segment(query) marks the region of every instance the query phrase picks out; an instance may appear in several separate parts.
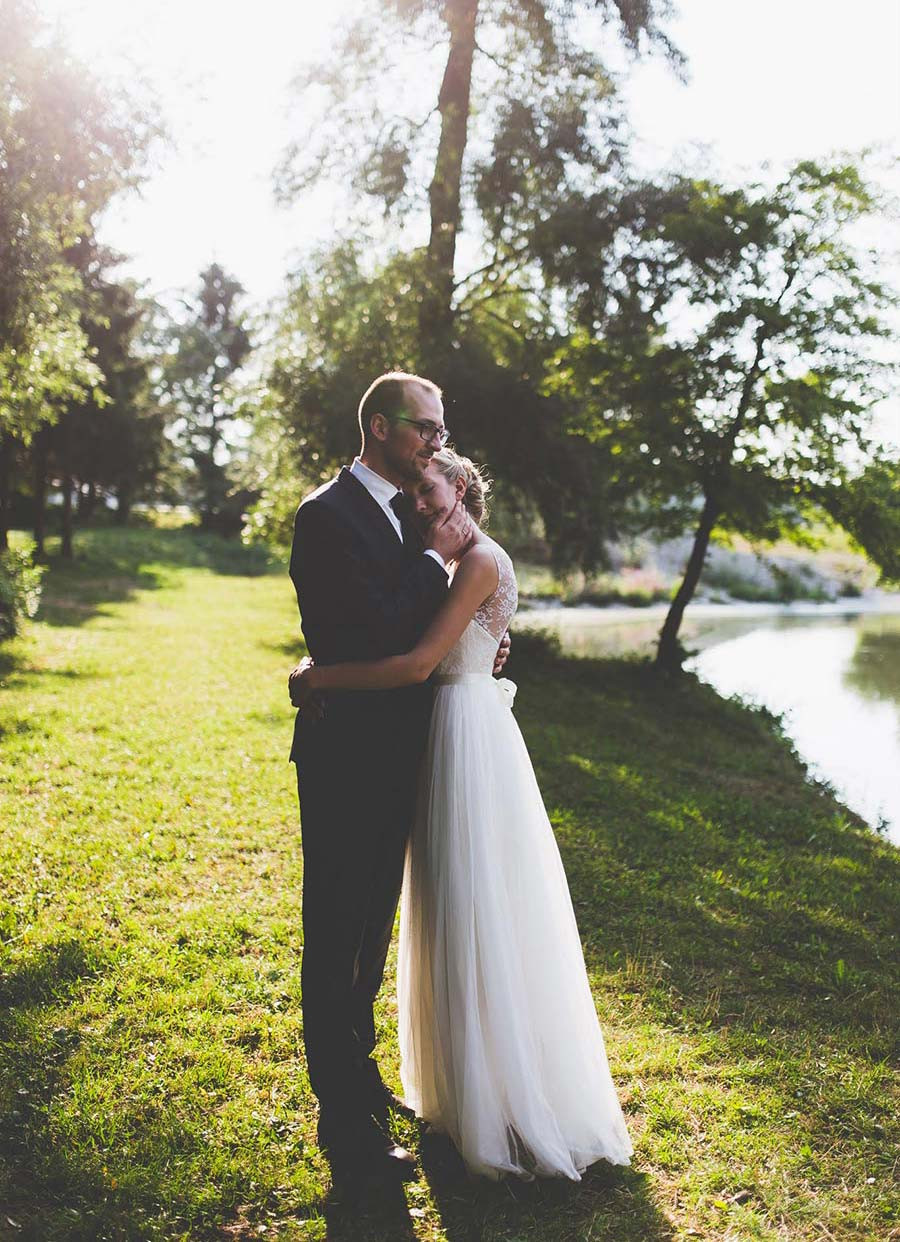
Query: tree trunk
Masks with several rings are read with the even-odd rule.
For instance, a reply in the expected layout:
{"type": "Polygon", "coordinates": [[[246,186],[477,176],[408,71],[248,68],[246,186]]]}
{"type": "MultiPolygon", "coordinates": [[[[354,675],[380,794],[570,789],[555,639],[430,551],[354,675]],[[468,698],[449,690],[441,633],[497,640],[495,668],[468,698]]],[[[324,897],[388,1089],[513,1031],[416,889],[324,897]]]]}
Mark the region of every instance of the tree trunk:
{"type": "Polygon", "coordinates": [[[78,513],[79,521],[89,522],[95,513],[97,495],[96,486],[92,480],[78,488],[78,513]]]}
{"type": "Polygon", "coordinates": [[[10,487],[11,461],[13,450],[12,436],[0,435],[0,554],[8,549],[9,543],[8,534],[10,522],[10,508],[11,504],[10,487]]]}
{"type": "MultiPolygon", "coordinates": [[[[216,464],[216,451],[221,438],[215,415],[211,410],[210,417],[211,423],[208,435],[208,457],[206,461],[206,473],[204,481],[203,502],[203,510],[201,516],[201,529],[211,530],[215,528],[221,489],[220,479],[216,464]]],[[[213,406],[215,403],[215,388],[213,394],[213,406]]]]}
{"type": "Polygon", "coordinates": [[[132,502],[132,490],[130,485],[126,483],[121,483],[118,489],[117,496],[117,507],[115,520],[117,525],[125,526],[129,520],[132,502]]]}
{"type": "Polygon", "coordinates": [[[452,308],[456,240],[461,220],[461,179],[470,107],[471,78],[479,0],[447,0],[445,13],[450,35],[450,45],[438,102],[441,119],[441,131],[433,177],[429,190],[431,225],[424,286],[419,311],[420,345],[440,383],[449,362],[452,340],[453,313],[452,308]]]}
{"type": "Polygon", "coordinates": [[[62,534],[61,555],[67,559],[71,559],[73,555],[73,482],[71,474],[64,474],[62,482],[63,503],[62,510],[62,534]]]}
{"type": "Polygon", "coordinates": [[[37,431],[32,442],[34,505],[34,520],[33,533],[36,546],[35,551],[35,559],[45,557],[46,520],[46,504],[48,461],[47,429],[43,427],[37,431]]]}
{"type": "Polygon", "coordinates": [[[720,513],[718,505],[711,497],[707,496],[702,510],[693,545],[683,579],[673,600],[660,633],[655,662],[656,667],[667,674],[679,671],[681,666],[680,646],[678,642],[678,636],[685,609],[692,598],[701,575],[712,529],[720,513]]]}

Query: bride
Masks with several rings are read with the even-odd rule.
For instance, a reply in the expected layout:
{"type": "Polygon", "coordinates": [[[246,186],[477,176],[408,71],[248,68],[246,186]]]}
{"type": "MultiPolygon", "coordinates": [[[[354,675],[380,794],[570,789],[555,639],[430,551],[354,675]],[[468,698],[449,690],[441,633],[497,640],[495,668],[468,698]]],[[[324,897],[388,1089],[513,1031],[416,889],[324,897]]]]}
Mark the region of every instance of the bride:
{"type": "Polygon", "coordinates": [[[495,1178],[505,1173],[578,1178],[598,1158],[627,1165],[632,1149],[608,1067],[564,870],[524,742],[511,710],[514,685],[491,677],[495,652],[517,607],[517,586],[511,559],[481,528],[487,484],[470,461],[445,448],[437,453],[414,494],[417,513],[427,522],[445,516],[454,505],[463,504],[471,517],[456,555],[448,600],[416,646],[405,654],[368,662],[305,666],[300,678],[299,702],[312,705],[317,691],[393,688],[432,679],[434,703],[415,822],[407,854],[401,909],[398,975],[401,1075],[407,1103],[435,1129],[450,1135],[470,1171],[495,1178]]]}

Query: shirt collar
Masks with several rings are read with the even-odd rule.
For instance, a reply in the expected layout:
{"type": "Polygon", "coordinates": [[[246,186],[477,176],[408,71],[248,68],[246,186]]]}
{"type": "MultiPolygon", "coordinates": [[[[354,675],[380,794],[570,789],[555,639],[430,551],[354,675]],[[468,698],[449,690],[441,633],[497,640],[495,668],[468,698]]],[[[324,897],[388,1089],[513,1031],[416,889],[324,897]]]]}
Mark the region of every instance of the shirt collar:
{"type": "Polygon", "coordinates": [[[400,493],[400,489],[367,466],[357,456],[349,468],[351,473],[363,484],[372,496],[380,505],[385,506],[389,505],[394,496],[400,493]]]}

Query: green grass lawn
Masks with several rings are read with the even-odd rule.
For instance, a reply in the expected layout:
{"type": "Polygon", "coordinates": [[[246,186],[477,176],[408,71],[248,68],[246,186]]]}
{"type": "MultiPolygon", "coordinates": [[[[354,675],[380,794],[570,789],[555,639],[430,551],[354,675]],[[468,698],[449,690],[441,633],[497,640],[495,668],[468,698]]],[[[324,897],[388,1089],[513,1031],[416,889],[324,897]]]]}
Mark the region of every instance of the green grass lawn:
{"type": "MultiPolygon", "coordinates": [[[[422,1155],[422,1179],[390,1194],[354,1200],[335,1194],[315,1145],[315,1109],[304,1066],[300,1009],[300,891],[302,870],[285,679],[298,647],[294,599],[283,569],[256,553],[184,530],[82,533],[73,565],[51,564],[40,616],[0,656],[0,1239],[274,1238],[470,1242],[656,1242],[663,1239],[886,1239],[897,1236],[895,1039],[897,1011],[897,851],[866,830],[806,775],[772,720],[718,697],[692,680],[666,690],[643,664],[556,661],[521,638],[509,670],[520,686],[515,710],[531,749],[565,862],[613,1071],[637,1148],[631,1170],[595,1166],[580,1183],[490,1184],[465,1178],[440,1146],[423,1145],[411,1123],[397,1133],[422,1155]]],[[[396,1084],[394,975],[388,977],[380,1006],[381,1062],[396,1084]]]]}

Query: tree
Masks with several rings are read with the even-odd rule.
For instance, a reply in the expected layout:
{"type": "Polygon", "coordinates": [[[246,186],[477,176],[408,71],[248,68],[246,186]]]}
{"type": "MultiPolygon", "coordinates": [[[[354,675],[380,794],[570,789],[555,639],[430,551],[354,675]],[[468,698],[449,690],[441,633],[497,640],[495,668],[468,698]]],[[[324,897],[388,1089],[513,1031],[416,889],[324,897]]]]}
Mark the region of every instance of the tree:
{"type": "Polygon", "coordinates": [[[85,326],[96,361],[103,373],[103,401],[92,396],[69,411],[77,426],[74,473],[86,490],[80,502],[88,517],[98,495],[115,496],[118,523],[126,524],[134,500],[151,494],[165,457],[164,416],[151,386],[152,359],[147,346],[153,307],[140,296],[136,282],[114,278],[122,257],[88,238],[83,238],[77,256],[69,255],[81,272],[88,299],[85,326]]]}
{"type": "MultiPolygon", "coordinates": [[[[357,245],[348,242],[315,257],[297,277],[276,334],[261,391],[250,398],[257,411],[250,480],[263,494],[252,514],[247,534],[282,539],[288,537],[298,500],[359,450],[355,408],[366,384],[387,367],[418,371],[425,369],[417,322],[417,304],[408,294],[419,283],[424,255],[395,255],[374,274],[365,267],[357,245]]],[[[538,384],[557,341],[553,325],[538,313],[539,307],[524,297],[509,301],[510,321],[494,316],[486,306],[474,311],[457,337],[455,383],[446,397],[446,416],[455,444],[502,476],[502,487],[528,496],[541,515],[556,561],[592,566],[605,559],[604,539],[621,504],[604,490],[606,447],[572,431],[562,399],[540,394],[538,384]]]]}
{"type": "Polygon", "coordinates": [[[216,263],[212,264],[200,274],[201,285],[194,300],[185,303],[189,315],[184,322],[171,324],[166,334],[165,353],[162,359],[161,398],[172,419],[176,440],[194,467],[202,525],[213,526],[221,513],[229,487],[226,465],[228,458],[228,434],[236,419],[236,409],[227,387],[250,353],[250,338],[238,301],[244,289],[216,263]]]}
{"type": "Polygon", "coordinates": [[[776,186],[727,187],[707,180],[674,179],[665,187],[634,187],[614,246],[593,247],[581,236],[556,268],[581,326],[559,351],[547,383],[548,391],[577,394],[581,402],[574,426],[610,446],[621,480],[630,479],[648,526],[669,531],[691,520],[696,528],[690,557],[661,632],[656,663],[667,672],[680,666],[679,628],[699,579],[711,534],[716,526],[762,539],[791,533],[811,510],[827,507],[879,556],[888,555],[884,509],[887,476],[859,472],[876,457],[870,434],[872,409],[885,394],[889,367],[878,356],[879,343],[889,334],[884,312],[899,303],[877,276],[878,255],[856,248],[849,238],[853,224],[881,209],[878,197],[853,164],[803,161],[792,168],[776,186]]]}
{"type": "Polygon", "coordinates": [[[149,492],[158,476],[164,453],[164,417],[152,391],[150,377],[151,362],[143,343],[150,307],[140,298],[134,281],[115,281],[113,272],[123,259],[87,234],[67,252],[67,259],[78,274],[81,290],[81,322],[93,359],[102,374],[102,386],[62,406],[55,425],[43,424],[33,439],[32,452],[35,505],[35,539],[41,555],[44,543],[44,499],[51,476],[57,480],[63,493],[62,555],[72,555],[73,497],[77,488],[79,520],[89,519],[99,497],[116,496],[118,522],[126,523],[135,497],[149,492]]]}
{"type": "MultiPolygon", "coordinates": [[[[348,185],[370,220],[372,205],[382,206],[388,227],[377,241],[367,238],[364,264],[359,240],[373,230],[353,219],[354,246],[335,249],[332,289],[302,271],[285,318],[295,354],[276,363],[264,420],[265,443],[283,464],[296,458],[295,446],[305,444],[324,461],[333,461],[331,418],[353,435],[346,404],[363,379],[396,364],[436,378],[445,391],[448,415],[460,448],[491,463],[502,489],[535,497],[557,559],[592,566],[605,559],[605,539],[615,533],[615,506],[607,502],[601,447],[566,429],[561,400],[540,392],[541,360],[551,351],[558,328],[536,249],[543,223],[573,191],[588,185],[615,197],[624,149],[620,108],[598,47],[623,41],[634,55],[657,46],[677,65],[681,59],[659,26],[669,0],[384,0],[351,26],[340,48],[297,80],[305,105],[318,97],[322,116],[286,153],[278,180],[282,197],[293,200],[319,178],[348,185]],[[277,452],[272,396],[281,396],[294,439],[277,452]],[[428,245],[400,251],[406,224],[427,231],[428,245]],[[328,312],[336,288],[358,316],[328,312]],[[456,273],[464,222],[468,233],[465,275],[456,273]],[[312,278],[316,323],[302,308],[312,278]],[[315,345],[305,352],[296,331],[302,321],[315,345]],[[365,325],[380,323],[380,338],[365,325]],[[356,269],[345,268],[351,250],[356,269]]],[[[275,485],[269,472],[256,519],[281,521],[289,489],[280,487],[278,503],[264,494],[275,485]]]]}
{"type": "Polygon", "coordinates": [[[115,193],[136,181],[156,128],[136,101],[106,92],[45,30],[32,0],[0,0],[0,200],[0,546],[6,546],[11,466],[41,424],[54,419],[61,404],[99,384],[102,375],[90,356],[89,345],[80,321],[78,276],[64,255],[115,193]]]}
{"type": "Polygon", "coordinates": [[[679,65],[681,57],[659,26],[671,8],[666,0],[383,0],[350,27],[339,50],[297,80],[306,101],[317,94],[322,103],[322,122],[287,151],[279,179],[282,196],[292,199],[320,177],[348,179],[359,197],[381,203],[386,214],[400,220],[427,207],[429,226],[419,287],[413,292],[418,308],[418,335],[429,373],[447,387],[458,372],[452,366],[455,326],[474,306],[515,293],[522,276],[527,286],[533,259],[530,243],[534,224],[575,185],[605,183],[617,166],[621,145],[612,81],[596,48],[614,25],[633,54],[655,45],[679,65]],[[488,252],[466,276],[456,280],[456,262],[464,209],[488,252]]]}
{"type": "Polygon", "coordinates": [[[846,480],[836,481],[822,488],[818,498],[825,512],[850,534],[855,541],[881,568],[884,580],[900,585],[900,460],[895,452],[892,456],[886,453],[868,464],[862,472],[846,480]]]}

